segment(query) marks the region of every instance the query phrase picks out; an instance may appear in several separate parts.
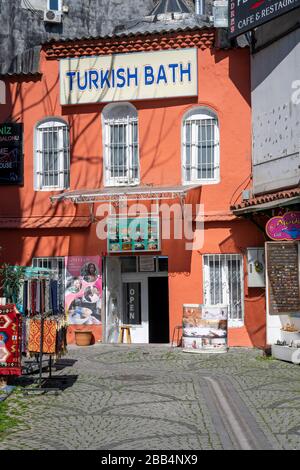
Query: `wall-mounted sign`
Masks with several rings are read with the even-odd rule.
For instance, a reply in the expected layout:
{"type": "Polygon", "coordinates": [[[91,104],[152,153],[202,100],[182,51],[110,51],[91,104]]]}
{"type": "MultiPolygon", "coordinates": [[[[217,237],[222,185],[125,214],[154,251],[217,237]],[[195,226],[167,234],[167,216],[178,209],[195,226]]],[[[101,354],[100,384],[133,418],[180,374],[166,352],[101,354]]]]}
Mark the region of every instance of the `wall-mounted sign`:
{"type": "Polygon", "coordinates": [[[239,35],[254,29],[255,28],[300,6],[300,0],[229,0],[229,34],[231,38],[233,38],[239,35]]]}
{"type": "Polygon", "coordinates": [[[197,48],[141,53],[131,53],[108,56],[99,56],[60,60],[60,89],[62,105],[75,105],[80,104],[125,101],[192,96],[198,96],[198,81],[197,48]]]}
{"type": "Polygon", "coordinates": [[[0,125],[0,185],[23,185],[23,124],[5,123],[0,125]]]}
{"type": "Polygon", "coordinates": [[[182,339],[184,351],[188,352],[203,353],[203,352],[210,353],[217,353],[227,352],[228,309],[226,306],[206,306],[189,304],[191,305],[183,305],[183,337],[182,339]]]}
{"type": "Polygon", "coordinates": [[[141,325],[142,321],[141,320],[141,283],[128,282],[123,284],[123,299],[124,303],[123,320],[123,324],[128,325],[141,325]]]}
{"type": "Polygon", "coordinates": [[[110,218],[108,222],[108,252],[113,253],[136,252],[147,252],[160,251],[160,230],[159,217],[139,217],[135,218],[110,218]]]}
{"type": "Polygon", "coordinates": [[[277,216],[270,219],[266,225],[266,232],[269,238],[275,241],[278,240],[289,240],[291,241],[296,240],[300,240],[300,211],[294,211],[292,212],[288,212],[281,216],[277,216]]]}
{"type": "Polygon", "coordinates": [[[269,315],[299,315],[300,311],[300,294],[299,265],[300,255],[299,250],[300,244],[289,242],[266,242],[267,273],[268,287],[268,293],[269,315]]]}

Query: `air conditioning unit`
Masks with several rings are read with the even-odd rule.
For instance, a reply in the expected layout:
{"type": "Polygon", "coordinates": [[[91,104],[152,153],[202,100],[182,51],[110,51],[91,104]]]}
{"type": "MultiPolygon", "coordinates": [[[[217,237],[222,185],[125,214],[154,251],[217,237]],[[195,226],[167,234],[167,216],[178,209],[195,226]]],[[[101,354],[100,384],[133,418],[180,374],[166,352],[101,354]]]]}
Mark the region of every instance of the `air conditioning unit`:
{"type": "Polygon", "coordinates": [[[54,10],[47,10],[45,11],[44,12],[44,22],[51,23],[62,23],[62,12],[54,10]]]}

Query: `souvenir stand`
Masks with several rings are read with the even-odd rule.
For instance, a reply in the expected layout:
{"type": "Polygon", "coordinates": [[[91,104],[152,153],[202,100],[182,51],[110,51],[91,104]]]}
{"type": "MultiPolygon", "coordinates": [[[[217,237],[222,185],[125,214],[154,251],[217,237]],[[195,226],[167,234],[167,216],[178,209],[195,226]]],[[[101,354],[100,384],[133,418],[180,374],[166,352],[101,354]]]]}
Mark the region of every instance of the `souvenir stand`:
{"type": "MultiPolygon", "coordinates": [[[[20,335],[21,339],[19,352],[21,361],[22,356],[31,357],[35,357],[39,375],[37,382],[37,387],[32,389],[26,389],[25,393],[40,391],[44,392],[53,391],[57,392],[58,389],[45,387],[45,381],[52,378],[52,369],[53,357],[59,357],[66,353],[66,338],[67,328],[63,305],[61,301],[62,297],[61,292],[64,287],[59,280],[56,272],[48,269],[38,268],[24,268],[21,285],[18,294],[18,309],[22,315],[20,322],[20,335]],[[43,379],[44,356],[48,356],[49,377],[43,379]]],[[[33,371],[33,361],[23,361],[21,373],[16,375],[27,374],[33,371]]],[[[17,311],[16,306],[12,307],[17,311]]]]}
{"type": "MultiPolygon", "coordinates": [[[[39,369],[38,388],[44,392],[51,391],[58,391],[58,389],[48,388],[44,388],[45,380],[52,379],[52,371],[53,357],[59,357],[66,353],[66,340],[67,326],[64,311],[64,307],[60,301],[61,297],[60,292],[63,287],[60,283],[56,272],[48,269],[38,268],[27,268],[25,272],[23,285],[22,300],[24,320],[23,344],[25,354],[37,356],[39,369]],[[49,375],[46,379],[42,377],[43,369],[43,359],[44,355],[49,357],[49,375]]],[[[27,389],[26,392],[33,392],[38,389],[27,389]]]]}

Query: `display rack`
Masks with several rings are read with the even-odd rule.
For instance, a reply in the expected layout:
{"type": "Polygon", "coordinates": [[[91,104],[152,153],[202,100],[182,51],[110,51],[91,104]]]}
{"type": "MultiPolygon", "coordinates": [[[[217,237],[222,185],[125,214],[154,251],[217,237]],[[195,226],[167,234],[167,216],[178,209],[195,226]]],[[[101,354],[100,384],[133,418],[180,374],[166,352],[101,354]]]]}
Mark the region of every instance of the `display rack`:
{"type": "MultiPolygon", "coordinates": [[[[45,321],[49,315],[54,312],[44,312],[40,314],[41,325],[40,340],[40,351],[37,355],[38,369],[39,375],[37,381],[37,387],[23,390],[23,395],[28,395],[34,393],[44,393],[53,392],[57,395],[60,391],[60,389],[56,387],[44,387],[46,381],[53,379],[52,374],[53,356],[54,355],[50,354],[48,364],[49,373],[48,377],[43,377],[43,373],[44,339],[44,327],[45,321]]],[[[44,279],[48,281],[57,277],[57,272],[44,268],[27,268],[25,271],[24,280],[40,280],[44,279]]]]}

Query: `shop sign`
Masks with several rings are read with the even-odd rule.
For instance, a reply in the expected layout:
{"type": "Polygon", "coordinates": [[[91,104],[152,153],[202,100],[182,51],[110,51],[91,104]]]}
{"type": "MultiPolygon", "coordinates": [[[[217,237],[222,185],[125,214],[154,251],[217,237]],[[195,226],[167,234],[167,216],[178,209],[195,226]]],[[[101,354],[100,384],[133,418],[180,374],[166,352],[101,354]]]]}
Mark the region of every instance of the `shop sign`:
{"type": "Polygon", "coordinates": [[[0,185],[23,185],[23,124],[5,123],[0,125],[0,185]]]}
{"type": "Polygon", "coordinates": [[[287,240],[293,241],[300,240],[300,211],[294,211],[292,212],[288,212],[281,216],[277,216],[270,219],[266,225],[266,232],[269,238],[275,241],[279,240],[280,241],[287,240]]]}
{"type": "Polygon", "coordinates": [[[289,242],[266,242],[266,249],[267,271],[269,315],[300,315],[300,294],[299,265],[300,255],[299,250],[300,244],[289,242]]]}
{"type": "Polygon", "coordinates": [[[194,96],[198,96],[198,75],[197,48],[186,48],[188,49],[140,53],[132,53],[107,56],[86,57],[69,59],[61,59],[60,64],[60,83],[61,105],[71,105],[153,99],[194,96]]]}
{"type": "Polygon", "coordinates": [[[300,0],[229,0],[229,36],[232,38],[245,33],[257,27],[266,23],[271,20],[283,15],[288,12],[300,6],[300,0]]]}
{"type": "Polygon", "coordinates": [[[143,252],[151,252],[160,251],[160,228],[159,217],[151,217],[121,218],[117,217],[108,219],[108,253],[143,252]]]}
{"type": "Polygon", "coordinates": [[[228,308],[225,306],[218,306],[198,305],[188,304],[183,306],[183,349],[188,352],[201,353],[221,353],[227,351],[228,343],[227,339],[228,333],[228,308]]]}
{"type": "Polygon", "coordinates": [[[127,283],[123,284],[124,293],[123,291],[125,305],[124,312],[123,323],[126,325],[141,325],[141,283],[137,282],[131,282],[127,283]]]}

